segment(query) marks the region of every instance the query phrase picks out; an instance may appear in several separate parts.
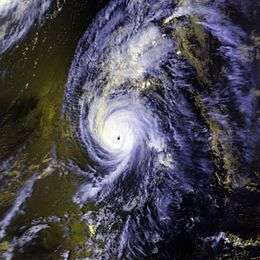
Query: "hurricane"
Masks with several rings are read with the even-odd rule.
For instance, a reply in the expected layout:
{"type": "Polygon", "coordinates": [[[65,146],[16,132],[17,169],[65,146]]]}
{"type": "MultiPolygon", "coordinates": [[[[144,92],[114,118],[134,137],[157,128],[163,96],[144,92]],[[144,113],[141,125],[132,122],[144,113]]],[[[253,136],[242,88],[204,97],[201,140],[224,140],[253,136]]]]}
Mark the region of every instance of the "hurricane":
{"type": "Polygon", "coordinates": [[[44,259],[143,260],[226,259],[259,259],[260,253],[259,227],[260,111],[260,40],[259,1],[215,0],[0,0],[0,259],[44,259]]]}
{"type": "Polygon", "coordinates": [[[0,54],[4,53],[4,52],[17,43],[26,35],[34,24],[40,22],[51,4],[51,0],[33,0],[29,1],[25,0],[1,0],[0,3],[0,54]]]}
{"type": "Polygon", "coordinates": [[[221,174],[217,163],[218,151],[223,156],[235,154],[237,165],[245,165],[238,171],[232,165],[225,171],[235,178],[248,174],[246,167],[253,161],[254,117],[256,108],[252,94],[252,80],[250,74],[250,48],[246,47],[248,43],[247,34],[222,11],[226,1],[160,1],[119,0],[110,2],[97,16],[80,40],[70,69],[64,102],[64,117],[68,120],[77,144],[83,150],[89,164],[82,169],[74,162],[70,167],[85,178],[72,200],[83,208],[91,202],[102,208],[96,212],[88,212],[81,218],[88,223],[92,223],[97,229],[97,238],[104,242],[105,247],[102,253],[96,242],[91,244],[96,258],[103,256],[107,259],[166,259],[173,255],[177,257],[187,248],[204,252],[206,246],[217,248],[220,241],[224,239],[220,217],[225,212],[220,185],[221,174]],[[207,42],[200,41],[199,32],[206,32],[209,40],[214,47],[212,58],[215,63],[214,68],[199,52],[188,55],[186,41],[193,43],[185,27],[194,28],[197,41],[201,48],[207,49],[207,42]],[[204,62],[204,66],[199,66],[198,61],[204,62]]]}

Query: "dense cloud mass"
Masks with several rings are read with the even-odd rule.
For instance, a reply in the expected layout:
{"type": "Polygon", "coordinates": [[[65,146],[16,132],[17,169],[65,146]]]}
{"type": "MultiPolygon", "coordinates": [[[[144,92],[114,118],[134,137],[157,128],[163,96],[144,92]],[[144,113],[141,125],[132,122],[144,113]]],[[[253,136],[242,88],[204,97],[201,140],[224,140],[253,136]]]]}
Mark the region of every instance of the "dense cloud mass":
{"type": "Polygon", "coordinates": [[[41,21],[41,20],[51,4],[51,0],[33,0],[29,1],[25,0],[1,0],[0,3],[0,53],[4,52],[16,43],[21,40],[35,23],[41,21]]]}

